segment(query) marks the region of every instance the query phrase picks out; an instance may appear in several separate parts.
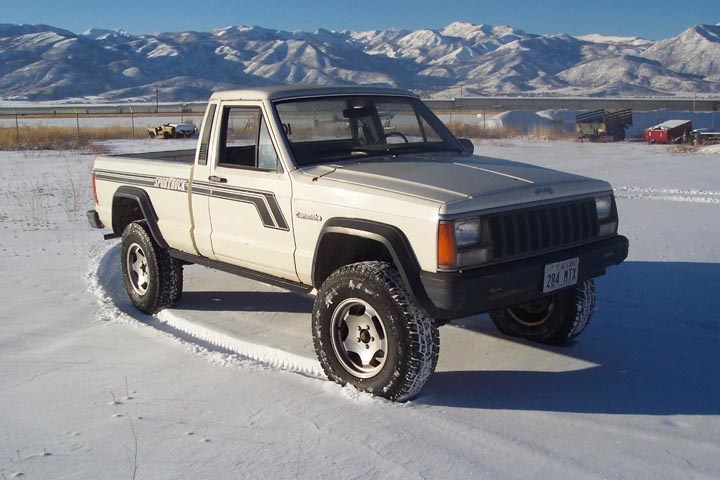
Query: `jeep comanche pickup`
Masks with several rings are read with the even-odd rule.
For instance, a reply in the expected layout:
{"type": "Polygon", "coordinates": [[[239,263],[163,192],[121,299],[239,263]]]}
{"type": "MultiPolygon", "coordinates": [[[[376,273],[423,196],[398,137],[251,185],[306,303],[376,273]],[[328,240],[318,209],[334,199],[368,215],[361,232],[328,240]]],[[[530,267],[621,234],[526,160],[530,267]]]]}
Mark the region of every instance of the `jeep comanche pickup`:
{"type": "Polygon", "coordinates": [[[413,94],[395,89],[360,87],[334,88],[276,87],[214,93],[209,102],[196,150],[98,157],[92,173],[96,207],[87,214],[92,227],[113,229],[105,238],[121,237],[121,266],[126,289],[135,307],[149,315],[181,302],[184,265],[193,263],[217,268],[297,291],[315,294],[311,331],[319,360],[329,379],[400,402],[415,397],[434,372],[439,352],[438,326],[457,318],[488,312],[501,333],[548,344],[565,344],[579,335],[587,325],[595,306],[594,278],[627,258],[628,239],[617,234],[618,216],[611,186],[605,182],[521,163],[473,155],[472,142],[456,139],[436,116],[413,94]]]}

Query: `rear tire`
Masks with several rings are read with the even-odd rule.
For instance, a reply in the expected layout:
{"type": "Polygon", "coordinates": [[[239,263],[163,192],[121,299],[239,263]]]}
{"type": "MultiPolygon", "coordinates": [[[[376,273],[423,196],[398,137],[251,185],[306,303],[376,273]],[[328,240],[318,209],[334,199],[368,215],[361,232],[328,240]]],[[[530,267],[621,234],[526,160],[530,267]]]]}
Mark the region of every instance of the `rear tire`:
{"type": "Polygon", "coordinates": [[[340,268],[328,277],[321,287],[314,304],[312,319],[313,341],[318,358],[328,378],[342,385],[351,384],[360,390],[395,401],[407,401],[418,395],[435,370],[439,349],[439,338],[437,326],[422,310],[413,304],[404,287],[396,268],[385,262],[361,262],[340,268]]]}
{"type": "Polygon", "coordinates": [[[517,337],[549,345],[565,345],[570,343],[582,333],[587,326],[594,311],[596,299],[594,282],[592,279],[583,282],[577,286],[559,291],[535,301],[497,311],[491,312],[490,316],[498,330],[508,336],[517,337]]]}
{"type": "Polygon", "coordinates": [[[150,234],[146,221],[132,222],[124,230],[121,243],[121,265],[123,278],[126,289],[132,303],[139,310],[147,314],[154,314],[165,308],[177,305],[181,298],[183,286],[183,266],[180,261],[170,256],[168,251],[158,246],[150,234]]]}

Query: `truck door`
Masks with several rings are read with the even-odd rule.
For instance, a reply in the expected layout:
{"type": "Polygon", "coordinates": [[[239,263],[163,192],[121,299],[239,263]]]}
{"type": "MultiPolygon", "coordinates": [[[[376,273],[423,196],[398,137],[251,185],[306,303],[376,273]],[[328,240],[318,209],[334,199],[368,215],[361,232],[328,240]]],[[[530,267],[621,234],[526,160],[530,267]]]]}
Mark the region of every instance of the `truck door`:
{"type": "Polygon", "coordinates": [[[268,126],[260,104],[222,104],[215,162],[205,183],[210,192],[209,199],[212,250],[216,259],[283,278],[298,281],[294,261],[295,242],[291,227],[291,187],[290,178],[279,159],[271,130],[268,126]]]}

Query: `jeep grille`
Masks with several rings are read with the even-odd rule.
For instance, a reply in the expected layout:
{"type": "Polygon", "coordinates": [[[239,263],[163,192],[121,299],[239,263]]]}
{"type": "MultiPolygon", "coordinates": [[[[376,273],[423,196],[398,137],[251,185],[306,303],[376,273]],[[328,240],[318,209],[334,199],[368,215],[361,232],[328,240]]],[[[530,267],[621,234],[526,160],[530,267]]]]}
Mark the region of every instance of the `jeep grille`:
{"type": "Polygon", "coordinates": [[[489,221],[494,261],[548,251],[589,241],[598,237],[598,224],[595,200],[591,198],[578,201],[532,208],[490,215],[489,221]]]}

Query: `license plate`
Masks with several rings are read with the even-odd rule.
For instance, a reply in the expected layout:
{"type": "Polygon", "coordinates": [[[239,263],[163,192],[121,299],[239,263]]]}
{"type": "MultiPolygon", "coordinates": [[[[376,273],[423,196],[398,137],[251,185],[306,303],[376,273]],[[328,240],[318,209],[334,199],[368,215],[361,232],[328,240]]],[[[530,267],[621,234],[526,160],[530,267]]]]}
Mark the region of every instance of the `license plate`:
{"type": "Polygon", "coordinates": [[[544,275],[543,292],[546,293],[554,291],[564,287],[574,285],[577,283],[579,267],[579,259],[578,257],[546,265],[544,271],[544,275]]]}

